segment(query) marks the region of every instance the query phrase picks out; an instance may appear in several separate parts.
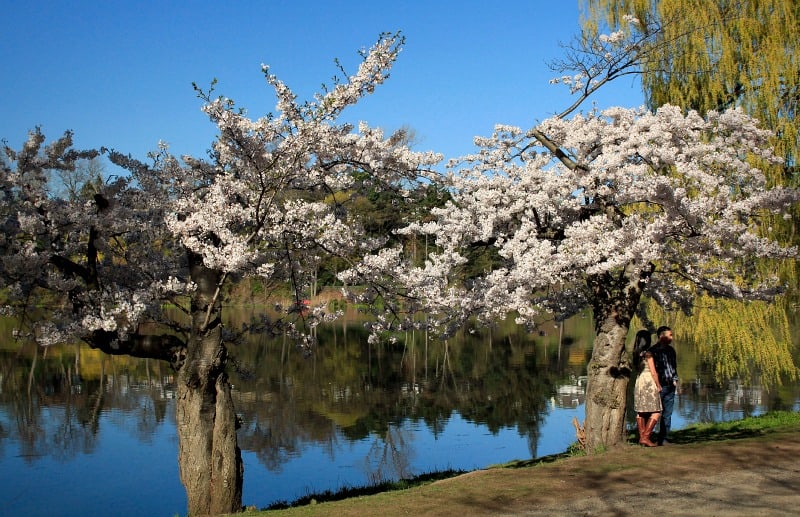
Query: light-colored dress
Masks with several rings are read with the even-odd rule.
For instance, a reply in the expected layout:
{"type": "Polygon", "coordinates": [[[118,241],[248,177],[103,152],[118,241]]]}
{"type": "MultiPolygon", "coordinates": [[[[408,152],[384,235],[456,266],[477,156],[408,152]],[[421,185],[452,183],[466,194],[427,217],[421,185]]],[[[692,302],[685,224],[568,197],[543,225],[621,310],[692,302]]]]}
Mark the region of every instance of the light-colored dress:
{"type": "Polygon", "coordinates": [[[638,413],[646,413],[661,412],[662,410],[660,395],[647,363],[647,359],[653,355],[649,352],[644,352],[642,362],[641,371],[636,379],[634,391],[634,410],[638,413]]]}

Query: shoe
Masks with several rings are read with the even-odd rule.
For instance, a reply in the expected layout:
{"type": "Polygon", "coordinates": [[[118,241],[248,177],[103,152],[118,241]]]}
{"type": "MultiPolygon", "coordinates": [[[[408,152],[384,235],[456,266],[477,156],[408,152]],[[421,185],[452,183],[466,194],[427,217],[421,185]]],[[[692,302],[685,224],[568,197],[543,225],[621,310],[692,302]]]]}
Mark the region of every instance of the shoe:
{"type": "Polygon", "coordinates": [[[658,445],[650,440],[653,431],[658,422],[658,418],[650,418],[647,423],[644,431],[643,436],[640,440],[640,443],[648,447],[655,447],[658,445]]]}
{"type": "Polygon", "coordinates": [[[645,421],[643,417],[636,415],[636,421],[639,439],[638,442],[640,445],[644,445],[643,439],[645,438],[645,421]]]}

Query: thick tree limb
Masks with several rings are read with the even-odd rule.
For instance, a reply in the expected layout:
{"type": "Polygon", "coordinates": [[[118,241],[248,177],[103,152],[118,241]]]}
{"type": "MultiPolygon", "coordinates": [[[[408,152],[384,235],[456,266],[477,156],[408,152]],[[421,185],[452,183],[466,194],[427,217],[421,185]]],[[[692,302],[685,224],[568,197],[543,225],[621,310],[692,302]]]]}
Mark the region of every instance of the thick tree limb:
{"type": "Polygon", "coordinates": [[[111,355],[128,355],[133,357],[154,359],[166,361],[177,371],[182,367],[186,354],[186,343],[179,337],[171,334],[151,335],[132,335],[125,339],[120,339],[116,331],[97,330],[82,339],[91,347],[111,355]]]}

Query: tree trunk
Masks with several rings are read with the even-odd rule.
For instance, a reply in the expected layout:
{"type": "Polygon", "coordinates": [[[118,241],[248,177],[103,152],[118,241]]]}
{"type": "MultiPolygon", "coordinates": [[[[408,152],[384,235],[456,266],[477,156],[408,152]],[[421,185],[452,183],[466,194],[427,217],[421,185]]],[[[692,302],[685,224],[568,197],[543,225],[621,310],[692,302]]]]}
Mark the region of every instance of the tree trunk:
{"type": "Polygon", "coordinates": [[[180,476],[187,493],[189,516],[213,515],[240,512],[242,508],[243,465],[236,435],[236,416],[225,370],[227,352],[221,337],[221,304],[216,294],[220,273],[205,268],[199,257],[190,255],[191,277],[198,286],[192,300],[192,335],[188,344],[185,363],[178,373],[177,392],[177,423],[179,443],[179,464],[180,476]]]}
{"type": "Polygon", "coordinates": [[[592,356],[588,366],[586,394],[584,430],[586,438],[586,450],[590,453],[620,444],[624,439],[627,387],[630,376],[630,367],[624,355],[626,337],[630,326],[619,323],[612,315],[595,324],[598,329],[593,345],[592,356]]]}
{"type": "Polygon", "coordinates": [[[228,382],[223,373],[215,378],[209,378],[198,387],[187,386],[185,376],[179,376],[177,411],[179,446],[179,467],[181,480],[186,490],[188,505],[188,514],[192,516],[202,516],[235,513],[242,510],[242,495],[243,467],[240,450],[237,444],[235,415],[228,382]]]}
{"type": "Polygon", "coordinates": [[[586,441],[586,452],[591,453],[621,444],[624,439],[627,387],[632,372],[625,349],[626,337],[633,317],[640,301],[643,287],[655,268],[651,263],[643,268],[629,264],[620,274],[608,273],[591,277],[587,281],[591,296],[596,335],[593,345],[592,356],[588,366],[586,394],[584,430],[586,441]]]}

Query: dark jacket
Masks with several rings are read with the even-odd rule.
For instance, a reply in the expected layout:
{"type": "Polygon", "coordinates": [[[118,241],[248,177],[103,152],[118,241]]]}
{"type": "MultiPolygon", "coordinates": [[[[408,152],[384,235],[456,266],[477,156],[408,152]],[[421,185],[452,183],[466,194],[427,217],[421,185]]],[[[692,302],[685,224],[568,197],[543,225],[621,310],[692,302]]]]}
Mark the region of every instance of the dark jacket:
{"type": "Polygon", "coordinates": [[[676,352],[672,346],[659,342],[652,346],[649,350],[653,355],[656,370],[659,377],[659,381],[662,386],[671,386],[678,381],[676,352]]]}

